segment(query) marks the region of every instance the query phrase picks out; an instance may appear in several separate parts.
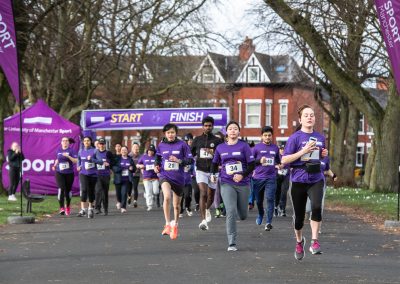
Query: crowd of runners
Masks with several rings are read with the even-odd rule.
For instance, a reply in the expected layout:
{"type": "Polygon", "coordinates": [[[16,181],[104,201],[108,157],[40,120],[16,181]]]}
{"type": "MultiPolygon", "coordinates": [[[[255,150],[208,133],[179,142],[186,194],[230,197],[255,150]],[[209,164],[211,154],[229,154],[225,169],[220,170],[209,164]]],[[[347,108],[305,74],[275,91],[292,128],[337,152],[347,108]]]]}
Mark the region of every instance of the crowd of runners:
{"type": "Polygon", "coordinates": [[[173,240],[179,237],[179,220],[185,215],[191,217],[194,210],[199,212],[200,217],[199,230],[208,231],[214,207],[215,217],[226,217],[226,229],[228,244],[228,251],[238,251],[237,219],[246,220],[249,209],[258,210],[256,225],[262,225],[265,232],[273,229],[273,216],[286,216],[286,200],[289,195],[293,209],[293,222],[296,240],[295,251],[295,258],[300,260],[304,257],[306,240],[302,233],[306,210],[309,214],[312,235],[309,250],[312,254],[321,254],[319,237],[326,183],[326,176],[337,179],[329,167],[328,152],[325,147],[325,137],[314,130],[315,119],[313,109],[305,104],[298,111],[300,126],[298,130],[290,136],[285,145],[277,145],[273,143],[273,129],[267,125],[260,130],[261,142],[252,147],[245,141],[240,138],[240,125],[234,121],[229,122],[225,128],[226,133],[213,133],[214,121],[213,117],[205,117],[202,122],[203,133],[195,137],[189,133],[178,139],[178,127],[174,124],[166,124],[163,129],[164,137],[158,145],[149,145],[143,154],[139,154],[139,144],[134,144],[130,152],[126,146],[116,143],[114,153],[106,149],[106,141],[102,138],[92,141],[91,137],[83,137],[83,148],[76,154],[70,146],[70,140],[66,137],[62,139],[54,167],[59,192],[58,196],[61,215],[71,215],[71,190],[74,177],[73,169],[76,162],[79,173],[80,191],[80,210],[76,216],[94,218],[96,214],[108,215],[110,182],[114,182],[116,193],[116,207],[123,215],[129,206],[136,208],[138,203],[138,186],[141,177],[144,185],[144,196],[147,212],[162,206],[165,222],[160,234],[169,236],[173,240]]]}

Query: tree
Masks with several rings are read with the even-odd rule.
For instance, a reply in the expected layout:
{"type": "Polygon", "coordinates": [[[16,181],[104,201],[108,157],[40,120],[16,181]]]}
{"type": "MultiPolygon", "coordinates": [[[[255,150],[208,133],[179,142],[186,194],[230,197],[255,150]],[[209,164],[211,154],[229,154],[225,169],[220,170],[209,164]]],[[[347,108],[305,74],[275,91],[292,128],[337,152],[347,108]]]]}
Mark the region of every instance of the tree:
{"type": "Polygon", "coordinates": [[[338,1],[334,0],[328,1],[299,1],[263,0],[284,22],[288,24],[297,35],[302,38],[315,57],[316,62],[332,84],[336,87],[340,94],[344,96],[360,111],[365,114],[369,122],[373,126],[375,137],[375,170],[369,184],[370,188],[381,191],[393,191],[397,188],[398,180],[397,169],[399,158],[398,144],[400,135],[400,129],[396,126],[400,116],[398,110],[400,106],[400,100],[395,88],[390,88],[388,95],[388,103],[385,110],[361,84],[368,78],[374,75],[368,72],[373,68],[378,69],[375,75],[382,74],[382,68],[376,66],[377,62],[372,59],[380,54],[382,40],[378,35],[373,1],[338,1]],[[341,16],[347,20],[341,27],[336,24],[336,28],[340,27],[339,39],[336,43],[322,33],[320,27],[321,23],[329,23],[332,14],[336,16],[341,16]],[[309,8],[309,3],[318,3],[326,11],[325,15],[314,16],[309,8]],[[343,58],[343,54],[348,52],[354,55],[348,58],[351,68],[343,64],[339,59],[343,58]],[[366,37],[362,42],[358,41],[364,35],[368,35],[368,41],[366,37]],[[332,44],[336,45],[334,52],[328,47],[332,44]],[[369,54],[369,58],[365,59],[365,54],[369,54]]]}

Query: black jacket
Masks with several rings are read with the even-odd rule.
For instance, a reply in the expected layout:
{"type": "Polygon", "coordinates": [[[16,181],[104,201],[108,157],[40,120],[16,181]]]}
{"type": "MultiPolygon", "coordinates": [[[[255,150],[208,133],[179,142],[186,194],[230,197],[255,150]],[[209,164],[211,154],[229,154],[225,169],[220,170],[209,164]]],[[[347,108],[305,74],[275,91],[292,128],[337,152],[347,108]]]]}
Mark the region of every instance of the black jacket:
{"type": "Polygon", "coordinates": [[[16,153],[12,150],[10,148],[7,152],[7,156],[9,165],[10,167],[19,168],[20,168],[20,164],[25,158],[22,152],[18,153],[16,153]]]}
{"type": "Polygon", "coordinates": [[[207,134],[207,135],[203,133],[203,134],[194,138],[191,148],[191,150],[193,157],[196,157],[196,169],[205,172],[210,172],[211,169],[212,159],[200,158],[200,151],[203,147],[204,148],[212,149],[212,153],[214,153],[216,148],[219,144],[223,143],[223,140],[217,137],[211,133],[207,134]]]}

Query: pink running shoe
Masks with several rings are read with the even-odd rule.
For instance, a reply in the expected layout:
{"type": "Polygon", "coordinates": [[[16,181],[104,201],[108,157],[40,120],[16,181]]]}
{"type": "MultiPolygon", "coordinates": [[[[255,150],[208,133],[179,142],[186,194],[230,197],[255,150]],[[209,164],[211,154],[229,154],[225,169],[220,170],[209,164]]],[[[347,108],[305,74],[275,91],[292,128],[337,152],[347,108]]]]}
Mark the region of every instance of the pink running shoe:
{"type": "Polygon", "coordinates": [[[313,240],[311,241],[311,245],[309,249],[309,250],[313,255],[318,254],[322,254],[321,246],[320,245],[318,240],[313,240]]]}
{"type": "Polygon", "coordinates": [[[70,207],[66,207],[65,210],[65,215],[68,216],[71,214],[71,210],[70,207]]]}
{"type": "Polygon", "coordinates": [[[61,207],[59,211],[60,216],[61,215],[65,215],[65,212],[64,207],[61,207]]]}

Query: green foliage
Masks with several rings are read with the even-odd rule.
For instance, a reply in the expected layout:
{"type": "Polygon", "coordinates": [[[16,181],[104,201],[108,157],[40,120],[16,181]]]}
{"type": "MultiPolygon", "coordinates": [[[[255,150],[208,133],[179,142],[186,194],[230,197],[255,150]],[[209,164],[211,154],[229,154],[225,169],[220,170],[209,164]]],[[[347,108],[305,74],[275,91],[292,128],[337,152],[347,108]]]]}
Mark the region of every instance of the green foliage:
{"type": "Polygon", "coordinates": [[[358,188],[347,188],[343,187],[339,188],[334,188],[328,187],[326,194],[326,200],[329,204],[333,205],[346,206],[353,208],[359,208],[366,212],[372,213],[379,217],[387,219],[396,220],[397,218],[397,193],[378,193],[371,190],[362,189],[358,188]]]}

